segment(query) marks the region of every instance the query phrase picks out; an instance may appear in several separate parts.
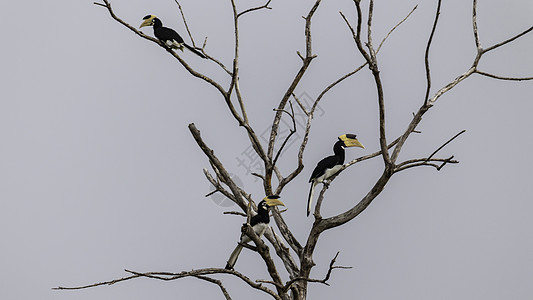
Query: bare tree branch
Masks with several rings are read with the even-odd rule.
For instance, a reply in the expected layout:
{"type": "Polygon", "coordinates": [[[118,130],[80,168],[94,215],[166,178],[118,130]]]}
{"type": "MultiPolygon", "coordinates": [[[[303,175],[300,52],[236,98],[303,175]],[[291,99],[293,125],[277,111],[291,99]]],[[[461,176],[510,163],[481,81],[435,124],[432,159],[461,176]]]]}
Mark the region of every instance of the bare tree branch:
{"type": "Polygon", "coordinates": [[[322,220],[321,211],[322,202],[323,202],[326,190],[329,188],[329,185],[334,178],[330,178],[327,183],[323,184],[322,188],[317,199],[317,204],[316,202],[315,209],[313,215],[315,218],[315,220],[322,220]]]}
{"type": "Polygon", "coordinates": [[[290,131],[290,132],[285,139],[279,149],[273,161],[273,165],[276,165],[276,163],[285,146],[290,139],[295,132],[296,134],[296,124],[294,110],[292,104],[293,103],[289,101],[291,112],[285,111],[287,110],[282,110],[282,112],[284,112],[290,117],[292,121],[293,127],[290,131]]]}
{"type": "Polygon", "coordinates": [[[219,181],[214,179],[211,175],[208,170],[204,168],[203,170],[204,174],[209,182],[215,187],[215,190],[205,195],[205,197],[208,197],[217,192],[219,192],[234,202],[236,202],[234,195],[233,195],[222,186],[219,181]]]}
{"type": "Polygon", "coordinates": [[[269,248],[253,230],[249,223],[242,225],[242,232],[247,235],[253,241],[257,248],[258,253],[260,254],[266,265],[268,273],[269,273],[272,279],[277,285],[276,285],[279,297],[282,299],[288,299],[288,295],[286,295],[285,291],[281,288],[282,284],[281,278],[277,270],[274,262],[271,257],[269,253],[269,248]]]}
{"type": "Polygon", "coordinates": [[[193,276],[195,277],[202,280],[218,285],[221,290],[221,291],[226,299],[227,300],[232,300],[232,299],[224,286],[220,280],[217,280],[206,276],[198,275],[197,276],[193,276]]]}
{"type": "Polygon", "coordinates": [[[200,132],[192,122],[188,127],[190,131],[198,145],[204,153],[209,159],[209,160],[216,168],[220,173],[221,179],[230,189],[234,197],[234,202],[242,208],[245,212],[247,205],[241,194],[240,189],[231,178],[229,174],[225,169],[222,163],[216,156],[213,150],[209,148],[201,138],[200,132]]]}
{"type": "Polygon", "coordinates": [[[413,9],[409,12],[407,16],[403,18],[400,22],[393,27],[382,40],[379,45],[376,51],[378,54],[382,46],[387,39],[393,31],[394,31],[411,16],[412,13],[417,9],[418,5],[415,5],[413,9]]]}
{"type": "Polygon", "coordinates": [[[275,299],[282,300],[275,292],[252,280],[238,271],[219,268],[206,268],[202,269],[197,269],[189,271],[184,271],[179,273],[163,272],[148,272],[142,273],[129,270],[124,271],[133,275],[112,280],[83,286],[65,287],[60,286],[52,289],[57,290],[77,290],[90,288],[98,286],[109,285],[128,280],[144,277],[166,281],[170,281],[188,277],[193,277],[217,274],[227,274],[232,275],[240,279],[249,286],[253,288],[269,294],[275,299]]]}
{"type": "Polygon", "coordinates": [[[99,286],[108,285],[113,285],[113,284],[137,278],[142,276],[134,275],[130,275],[132,276],[123,277],[121,278],[108,281],[95,283],[92,284],[79,286],[69,287],[68,287],[59,286],[51,289],[55,290],[77,290],[90,288],[99,286]]]}
{"type": "Polygon", "coordinates": [[[301,252],[303,247],[302,247],[300,243],[292,233],[288,226],[277,209],[278,208],[274,208],[273,211],[273,217],[280,232],[285,240],[295,252],[299,255],[301,252]]]}
{"type": "Polygon", "coordinates": [[[310,112],[308,112],[306,108],[300,100],[294,93],[294,92],[291,94],[299,106],[301,110],[305,113],[305,115],[309,117],[310,112]]]}
{"type": "Polygon", "coordinates": [[[176,3],[181,14],[182,19],[187,32],[191,41],[193,47],[196,48],[195,42],[188,25],[186,21],[186,19],[182,8],[180,4],[177,0],[175,0],[175,4],[176,3]]]}
{"type": "Polygon", "coordinates": [[[429,96],[431,88],[431,74],[429,62],[429,53],[432,43],[434,35],[438,22],[440,14],[442,0],[438,0],[437,8],[436,11],[434,21],[430,35],[426,47],[424,61],[425,61],[426,81],[426,93],[424,98],[424,102],[426,106],[427,105],[429,100],[429,96]]]}
{"type": "Polygon", "coordinates": [[[373,46],[372,39],[372,25],[374,6],[374,2],[375,1],[371,0],[369,2],[369,7],[367,25],[367,41],[366,45],[369,50],[370,56],[373,58],[377,57],[376,56],[373,46]]]}
{"type": "Polygon", "coordinates": [[[272,9],[272,8],[268,6],[270,4],[271,0],[267,0],[269,1],[264,4],[264,5],[248,9],[237,14],[237,17],[240,17],[245,14],[250,12],[262,9],[272,9]]]}
{"type": "Polygon", "coordinates": [[[395,169],[394,172],[399,172],[410,168],[422,166],[430,166],[436,168],[439,172],[447,163],[451,163],[456,164],[460,162],[456,160],[453,160],[454,156],[450,157],[446,159],[436,158],[424,158],[414,159],[408,160],[398,164],[395,169]],[[441,162],[441,164],[436,164],[431,162],[441,162]]]}
{"type": "Polygon", "coordinates": [[[356,32],[347,20],[344,15],[342,15],[350,29],[352,33],[352,36],[361,54],[365,59],[373,75],[378,97],[379,117],[379,129],[380,135],[379,140],[383,159],[387,168],[392,168],[392,164],[393,162],[390,157],[387,146],[385,121],[386,123],[385,114],[384,93],[377,61],[376,53],[373,48],[371,37],[371,27],[373,8],[373,1],[370,0],[368,26],[368,38],[367,47],[369,48],[369,52],[365,51],[361,41],[362,13],[360,5],[360,0],[354,0],[357,12],[357,27],[356,32]]]}
{"type": "Polygon", "coordinates": [[[467,131],[466,130],[462,130],[453,137],[446,142],[438,148],[430,155],[428,157],[426,160],[429,161],[434,155],[451,142],[455,139],[460,135],[467,131]]]}
{"type": "Polygon", "coordinates": [[[277,235],[271,227],[271,230],[267,230],[264,234],[265,238],[272,244],[278,257],[283,261],[285,268],[289,274],[290,278],[297,276],[299,269],[297,264],[293,257],[290,254],[289,249],[284,243],[281,237],[277,235]]]}
{"type": "Polygon", "coordinates": [[[335,256],[331,261],[329,265],[329,267],[324,279],[314,279],[301,277],[295,278],[291,280],[286,283],[284,289],[287,290],[296,282],[299,281],[303,281],[317,283],[321,283],[326,285],[329,286],[329,285],[330,284],[326,282],[330,279],[331,274],[334,269],[350,269],[353,267],[341,266],[336,266],[334,265],[338,256],[340,252],[337,252],[335,256]]]}
{"type": "MultiPolygon", "coordinates": [[[[482,51],[482,48],[481,43],[479,37],[478,31],[477,16],[477,0],[473,0],[472,20],[473,31],[475,43],[476,47],[478,52],[482,51]]],[[[426,100],[428,99],[428,95],[426,95],[426,100]]]]}
{"type": "Polygon", "coordinates": [[[247,214],[241,212],[233,211],[226,211],[228,212],[223,212],[223,214],[228,215],[236,215],[244,217],[247,217],[247,214]]]}
{"type": "Polygon", "coordinates": [[[475,73],[488,77],[501,80],[514,81],[526,81],[533,80],[533,77],[505,77],[492,74],[480,71],[476,69],[475,72],[475,73]]]}
{"type": "Polygon", "coordinates": [[[527,34],[533,30],[533,26],[532,26],[527,29],[516,35],[506,40],[496,44],[492,46],[485,49],[483,49],[483,53],[485,53],[493,50],[512,42],[517,39],[527,34]]]}

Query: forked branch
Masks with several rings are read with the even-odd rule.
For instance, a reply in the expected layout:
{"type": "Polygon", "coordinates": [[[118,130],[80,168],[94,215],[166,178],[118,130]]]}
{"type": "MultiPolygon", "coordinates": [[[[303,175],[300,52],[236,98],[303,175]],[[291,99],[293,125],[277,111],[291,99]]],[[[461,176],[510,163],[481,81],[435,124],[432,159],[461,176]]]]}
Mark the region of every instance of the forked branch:
{"type": "Polygon", "coordinates": [[[240,17],[245,14],[248,13],[262,9],[272,9],[272,8],[268,6],[270,4],[271,0],[268,0],[265,4],[260,6],[247,9],[237,14],[237,17],[240,17]]]}
{"type": "Polygon", "coordinates": [[[329,283],[327,282],[330,278],[331,274],[334,269],[350,269],[353,267],[335,265],[336,260],[340,252],[337,252],[333,259],[331,261],[329,265],[329,267],[324,279],[314,279],[301,277],[295,278],[291,280],[286,283],[284,289],[287,290],[296,282],[299,281],[303,281],[317,283],[321,283],[325,285],[329,286],[329,283]]]}
{"type": "Polygon", "coordinates": [[[203,269],[197,269],[189,271],[184,271],[179,273],[165,272],[138,272],[126,269],[125,272],[132,274],[132,275],[112,280],[82,286],[66,287],[60,286],[52,289],[59,290],[78,290],[107,285],[112,285],[116,283],[130,280],[143,277],[166,281],[171,281],[183,278],[220,274],[228,274],[238,278],[252,288],[266,293],[278,300],[284,300],[278,296],[277,293],[259,283],[257,283],[241,273],[237,271],[218,268],[205,268],[203,269]]]}
{"type": "Polygon", "coordinates": [[[220,178],[230,189],[235,199],[235,203],[241,207],[246,212],[247,205],[246,201],[243,199],[240,188],[234,182],[222,163],[217,157],[212,149],[208,147],[201,137],[200,132],[192,122],[188,127],[193,137],[200,148],[208,158],[210,162],[216,169],[220,174],[220,178]]]}

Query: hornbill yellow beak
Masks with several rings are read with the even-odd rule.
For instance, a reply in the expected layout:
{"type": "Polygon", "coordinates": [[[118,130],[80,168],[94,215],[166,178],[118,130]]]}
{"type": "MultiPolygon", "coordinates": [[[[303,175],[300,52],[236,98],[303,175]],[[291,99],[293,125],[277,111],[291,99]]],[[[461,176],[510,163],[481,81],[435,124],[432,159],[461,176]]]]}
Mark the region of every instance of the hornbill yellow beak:
{"type": "Polygon", "coordinates": [[[143,18],[143,20],[144,20],[140,26],[139,29],[143,27],[150,26],[152,26],[152,22],[155,17],[156,19],[156,16],[154,15],[148,15],[143,18]]]}
{"type": "Polygon", "coordinates": [[[268,196],[263,199],[269,207],[277,206],[282,205],[280,206],[285,206],[285,204],[279,200],[279,196],[268,196]]]}
{"type": "Polygon", "coordinates": [[[343,141],[346,148],[347,147],[359,147],[364,149],[364,146],[357,140],[356,135],[352,134],[346,134],[339,136],[339,140],[343,141]]]}

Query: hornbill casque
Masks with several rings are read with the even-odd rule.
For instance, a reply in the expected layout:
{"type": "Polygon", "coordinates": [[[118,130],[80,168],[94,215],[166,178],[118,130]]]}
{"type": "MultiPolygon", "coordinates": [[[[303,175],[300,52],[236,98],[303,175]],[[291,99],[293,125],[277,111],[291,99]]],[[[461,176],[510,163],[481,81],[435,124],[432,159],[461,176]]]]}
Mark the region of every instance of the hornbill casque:
{"type": "MultiPolygon", "coordinates": [[[[255,233],[260,237],[263,235],[267,228],[270,220],[269,215],[269,208],[280,205],[285,206],[284,203],[279,200],[279,196],[273,195],[264,198],[258,205],[257,214],[251,217],[250,221],[250,225],[255,233]]],[[[243,233],[240,238],[240,241],[236,247],[231,254],[224,269],[232,270],[243,247],[242,245],[251,241],[250,237],[243,233]]]]}
{"type": "Polygon", "coordinates": [[[333,175],[338,172],[344,163],[345,157],[345,147],[356,147],[365,148],[357,139],[355,134],[345,134],[338,137],[338,141],[333,146],[334,155],[325,158],[319,161],[312,174],[309,181],[311,185],[307,203],[307,216],[310,215],[311,208],[315,187],[319,183],[328,184],[327,180],[333,175]]]}
{"type": "Polygon", "coordinates": [[[165,46],[171,49],[178,49],[183,51],[184,46],[189,50],[202,58],[206,58],[206,56],[194,48],[186,44],[181,36],[177,32],[170,28],[163,27],[161,20],[154,15],[148,15],[143,18],[143,21],[139,28],[147,26],[153,26],[154,32],[155,37],[161,41],[165,46]]]}

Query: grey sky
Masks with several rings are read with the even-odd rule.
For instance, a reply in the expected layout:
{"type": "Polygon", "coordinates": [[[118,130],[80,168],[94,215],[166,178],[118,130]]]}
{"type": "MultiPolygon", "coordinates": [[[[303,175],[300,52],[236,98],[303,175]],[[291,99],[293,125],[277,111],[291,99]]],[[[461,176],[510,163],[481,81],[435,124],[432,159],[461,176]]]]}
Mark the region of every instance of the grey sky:
{"type": "MultiPolygon", "coordinates": [[[[238,238],[243,218],[221,214],[226,209],[203,197],[210,190],[201,170],[209,165],[188,132],[186,124],[194,122],[225,165],[257,200],[263,196],[261,186],[237,161],[248,146],[245,133],[231,118],[219,94],[210,86],[191,77],[172,57],[154,44],[141,39],[110,18],[106,10],[87,1],[61,1],[3,2],[4,30],[0,73],[3,93],[0,112],[0,167],[1,299],[198,299],[223,299],[217,287],[193,279],[171,282],[141,280],[81,291],[51,291],[51,287],[87,284],[125,276],[124,268],[140,271],[179,271],[212,266],[223,267],[238,238]]],[[[427,168],[414,169],[395,175],[383,193],[354,222],[322,235],[315,256],[314,278],[322,278],[331,258],[340,250],[337,263],[355,268],[334,271],[329,286],[310,284],[309,299],[532,299],[533,295],[533,192],[530,185],[533,163],[529,156],[533,143],[530,136],[533,82],[502,82],[475,75],[441,98],[417,128],[424,133],[412,136],[405,147],[402,159],[426,156],[463,128],[468,131],[440,152],[442,156],[455,155],[461,164],[447,166],[440,172],[427,168]]],[[[302,18],[312,5],[309,1],[291,4],[273,0],[272,10],[257,12],[242,19],[241,84],[252,123],[258,133],[268,128],[273,110],[301,63],[295,51],[304,51],[302,18]]],[[[402,131],[422,100],[425,90],[423,52],[437,1],[376,1],[373,33],[377,42],[417,4],[419,9],[390,38],[379,55],[386,96],[388,137],[391,141],[402,131]]],[[[379,149],[375,87],[366,69],[326,96],[321,105],[326,114],[315,118],[306,154],[304,171],[281,195],[288,208],[285,218],[299,239],[307,237],[312,221],[304,212],[310,172],[320,158],[329,155],[337,135],[354,131],[367,149],[347,149],[347,160],[379,149]]],[[[314,53],[318,55],[296,93],[315,97],[329,83],[363,62],[338,11],[342,10],[355,22],[351,1],[325,1],[317,11],[313,24],[314,53]]],[[[438,89],[469,68],[474,57],[470,1],[445,1],[431,56],[433,86],[438,89]]],[[[181,1],[197,43],[208,37],[207,51],[230,66],[233,36],[229,1],[181,1]]],[[[527,0],[501,1],[479,1],[478,17],[482,44],[487,47],[530,27],[533,2],[527,0]]],[[[332,184],[323,207],[324,215],[333,215],[353,205],[372,185],[381,171],[382,161],[375,159],[350,168],[332,184]]],[[[483,58],[480,69],[503,76],[533,76],[533,35],[529,35],[483,58]]],[[[145,14],[157,14],[167,26],[177,29],[187,39],[174,1],[116,1],[111,1],[118,16],[137,27],[145,14]]],[[[267,275],[256,255],[245,249],[235,267],[254,279],[265,279],[267,275]]],[[[226,83],[227,79],[214,64],[186,52],[182,56],[196,68],[226,83]]],[[[234,299],[248,299],[250,294],[267,300],[232,278],[222,276],[234,299]]],[[[287,171],[294,165],[295,146],[281,158],[287,171]]],[[[262,2],[239,3],[241,10],[262,2]]],[[[152,36],[152,28],[142,29],[152,36]]]]}

